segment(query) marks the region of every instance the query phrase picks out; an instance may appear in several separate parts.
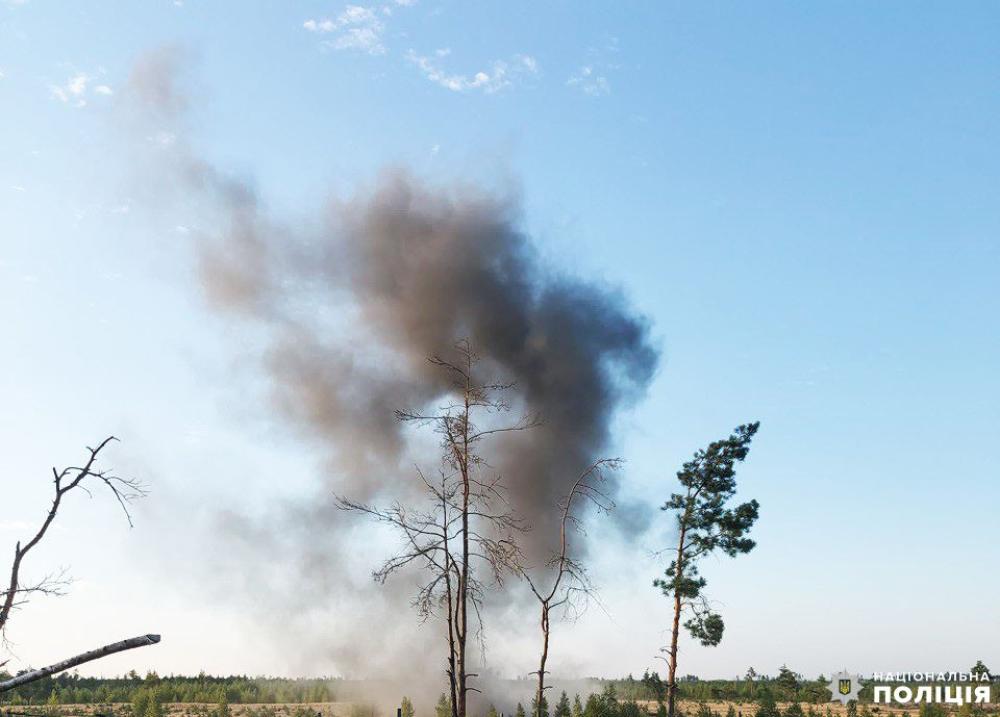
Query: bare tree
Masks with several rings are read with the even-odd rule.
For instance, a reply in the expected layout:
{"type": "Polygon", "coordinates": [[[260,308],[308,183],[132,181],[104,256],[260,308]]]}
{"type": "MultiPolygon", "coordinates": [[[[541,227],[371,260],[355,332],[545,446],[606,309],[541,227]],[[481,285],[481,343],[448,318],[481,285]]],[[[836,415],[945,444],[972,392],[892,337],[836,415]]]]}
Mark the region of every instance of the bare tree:
{"type": "Polygon", "coordinates": [[[607,512],[613,508],[613,502],[600,488],[606,470],[617,470],[622,463],[621,459],[599,459],[587,468],[576,480],[567,496],[559,505],[561,515],[559,548],[546,564],[547,572],[545,576],[533,576],[526,568],[521,572],[540,605],[540,626],[542,637],[542,646],[537,674],[537,682],[535,702],[535,717],[541,717],[544,696],[546,668],[549,653],[550,637],[550,618],[553,610],[562,610],[564,616],[577,617],[593,595],[593,586],[584,566],[571,547],[569,534],[570,529],[581,530],[580,516],[573,511],[581,503],[589,503],[600,511],[607,512]],[[551,582],[544,584],[545,577],[551,582]]]}
{"type": "Polygon", "coordinates": [[[34,594],[62,594],[67,583],[63,573],[52,574],[36,582],[25,584],[22,579],[22,568],[26,557],[43,539],[56,518],[66,496],[77,489],[91,496],[90,484],[102,484],[110,491],[121,507],[131,528],[132,523],[128,505],[134,500],[146,494],[145,488],[139,481],[121,477],[108,470],[97,468],[99,454],[112,442],[117,440],[113,435],[102,441],[96,448],[87,448],[88,456],[82,466],[72,466],[61,469],[52,468],[54,491],[52,503],[46,516],[37,530],[28,541],[16,543],[7,587],[0,592],[0,633],[6,640],[6,629],[12,612],[23,605],[34,594]]]}
{"type": "Polygon", "coordinates": [[[515,536],[525,528],[510,508],[501,476],[495,474],[480,451],[483,441],[498,434],[527,430],[539,424],[533,416],[523,416],[514,423],[498,425],[498,417],[511,411],[503,396],[512,384],[481,382],[476,375],[478,358],[468,341],[456,343],[454,361],[432,356],[429,361],[449,377],[451,400],[436,413],[428,414],[412,411],[396,411],[397,419],[430,427],[441,436],[442,464],[433,480],[418,468],[417,473],[428,499],[424,509],[410,509],[397,502],[385,508],[359,503],[338,495],[338,508],[363,514],[395,528],[403,537],[403,548],[373,573],[376,580],[383,583],[390,575],[411,565],[421,568],[429,574],[413,601],[423,620],[435,614],[444,618],[448,650],[446,664],[453,717],[466,717],[468,691],[479,691],[468,683],[476,675],[468,672],[469,633],[472,622],[483,645],[481,606],[486,587],[501,585],[506,574],[520,572],[521,554],[515,536]],[[478,577],[481,569],[488,577],[478,577]]]}

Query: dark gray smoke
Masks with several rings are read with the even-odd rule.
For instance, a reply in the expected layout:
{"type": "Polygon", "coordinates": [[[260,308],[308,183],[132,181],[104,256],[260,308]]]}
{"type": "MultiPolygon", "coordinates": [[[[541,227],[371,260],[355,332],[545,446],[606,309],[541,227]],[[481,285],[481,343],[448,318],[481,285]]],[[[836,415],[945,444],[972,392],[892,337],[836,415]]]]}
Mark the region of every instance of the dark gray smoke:
{"type": "Polygon", "coordinates": [[[644,320],[629,310],[621,295],[591,283],[547,271],[518,227],[515,203],[465,190],[444,190],[426,186],[402,171],[385,172],[373,190],[328,208],[324,225],[311,241],[292,245],[290,237],[268,225],[244,195],[232,200],[229,231],[204,251],[202,265],[205,287],[218,305],[269,324],[274,341],[267,362],[278,400],[285,413],[327,443],[341,471],[340,490],[364,496],[393,491],[392,482],[409,481],[413,474],[388,478],[384,471],[395,468],[406,450],[400,425],[392,416],[395,408],[420,408],[444,395],[450,379],[426,360],[429,355],[447,355],[457,339],[469,338],[491,375],[513,383],[517,408],[541,416],[544,426],[495,446],[490,456],[523,509],[535,512],[532,523],[539,523],[583,468],[606,449],[614,412],[645,389],[657,362],[644,320]],[[329,312],[331,316],[315,318],[312,313],[329,312]]]}
{"type": "MultiPolygon", "coordinates": [[[[486,451],[490,463],[503,474],[514,504],[533,527],[525,539],[532,554],[543,553],[558,518],[554,508],[581,471],[608,449],[612,423],[618,411],[643,395],[656,369],[659,354],[650,341],[648,325],[617,290],[546,267],[521,227],[519,201],[470,188],[436,186],[401,170],[385,171],[374,184],[346,200],[333,200],[315,217],[281,224],[268,216],[253,188],[219,174],[179,140],[169,159],[191,205],[201,208],[197,247],[203,286],[212,306],[264,329],[268,339],[263,362],[280,415],[318,441],[330,458],[311,507],[283,506],[262,522],[227,514],[223,530],[241,546],[241,557],[279,561],[290,585],[254,585],[262,599],[301,620],[311,601],[332,600],[355,591],[340,551],[357,521],[329,509],[333,491],[369,501],[412,496],[416,485],[413,462],[428,459],[427,443],[395,421],[393,410],[439,405],[450,381],[426,357],[447,354],[458,339],[470,339],[489,377],[513,382],[513,411],[538,414],[544,425],[491,444],[486,451]]],[[[165,52],[141,62],[130,85],[137,102],[163,123],[176,125],[185,101],[174,83],[176,56],[165,52]]],[[[359,633],[348,629],[335,635],[318,633],[343,669],[379,660],[370,646],[358,649],[359,633]],[[349,647],[366,655],[348,655],[349,647]]],[[[380,620],[413,621],[405,607],[411,586],[404,583],[396,592],[382,593],[371,608],[380,620]]],[[[642,515],[629,514],[622,525],[643,526],[642,515]]]]}

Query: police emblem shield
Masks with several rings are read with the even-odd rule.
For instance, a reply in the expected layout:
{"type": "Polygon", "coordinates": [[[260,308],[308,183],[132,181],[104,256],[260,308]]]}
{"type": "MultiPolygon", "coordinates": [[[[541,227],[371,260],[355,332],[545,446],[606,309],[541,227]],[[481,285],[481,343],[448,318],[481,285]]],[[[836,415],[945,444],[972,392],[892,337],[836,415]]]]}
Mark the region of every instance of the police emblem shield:
{"type": "Polygon", "coordinates": [[[845,670],[833,673],[830,681],[826,683],[833,700],[845,705],[852,701],[856,701],[859,693],[862,687],[862,679],[861,675],[849,672],[845,670]]]}

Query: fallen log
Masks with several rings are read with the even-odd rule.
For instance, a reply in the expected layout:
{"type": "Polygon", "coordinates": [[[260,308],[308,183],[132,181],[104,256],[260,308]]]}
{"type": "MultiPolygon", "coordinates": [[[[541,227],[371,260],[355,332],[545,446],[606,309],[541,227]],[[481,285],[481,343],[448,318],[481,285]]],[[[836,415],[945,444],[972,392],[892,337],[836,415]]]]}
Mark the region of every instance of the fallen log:
{"type": "Polygon", "coordinates": [[[148,634],[108,645],[76,656],[47,667],[23,673],[7,680],[0,682],[0,693],[2,693],[91,661],[105,657],[123,651],[159,643],[161,639],[160,635],[148,634]]]}

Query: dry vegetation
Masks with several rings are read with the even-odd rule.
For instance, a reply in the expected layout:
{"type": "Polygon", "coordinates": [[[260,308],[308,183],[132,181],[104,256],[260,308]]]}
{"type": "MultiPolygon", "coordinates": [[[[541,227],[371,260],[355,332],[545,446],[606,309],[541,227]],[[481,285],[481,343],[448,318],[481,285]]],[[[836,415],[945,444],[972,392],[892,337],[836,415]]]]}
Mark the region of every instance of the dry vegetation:
{"type": "MultiPolygon", "coordinates": [[[[258,704],[241,704],[228,706],[230,717],[362,717],[380,715],[391,717],[395,716],[362,703],[345,701],[320,703],[258,704]]],[[[125,704],[110,705],[62,705],[45,708],[45,715],[53,717],[88,717],[109,714],[109,706],[115,714],[124,715],[130,713],[130,706],[125,704]]],[[[681,700],[679,706],[684,715],[696,715],[703,704],[718,715],[725,715],[731,705],[739,717],[754,717],[757,707],[756,703],[719,701],[699,702],[681,700]]],[[[218,705],[199,703],[175,703],[163,705],[164,717],[213,717],[218,714],[218,705]]],[[[837,702],[813,706],[821,716],[845,717],[848,713],[847,707],[837,702]]],[[[918,711],[914,708],[909,710],[897,709],[882,709],[872,714],[890,717],[902,717],[907,714],[915,716],[918,711]]],[[[648,714],[656,714],[657,702],[650,700],[641,700],[637,702],[648,714]]],[[[779,709],[783,712],[793,703],[787,702],[777,702],[779,709]]],[[[957,714],[959,710],[952,710],[949,714],[957,714]]]]}

